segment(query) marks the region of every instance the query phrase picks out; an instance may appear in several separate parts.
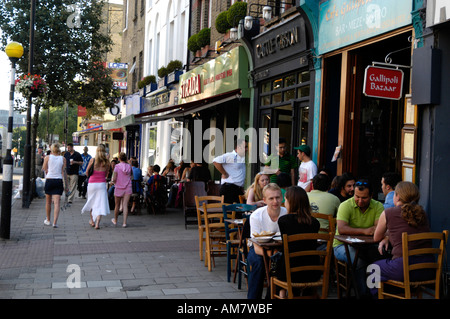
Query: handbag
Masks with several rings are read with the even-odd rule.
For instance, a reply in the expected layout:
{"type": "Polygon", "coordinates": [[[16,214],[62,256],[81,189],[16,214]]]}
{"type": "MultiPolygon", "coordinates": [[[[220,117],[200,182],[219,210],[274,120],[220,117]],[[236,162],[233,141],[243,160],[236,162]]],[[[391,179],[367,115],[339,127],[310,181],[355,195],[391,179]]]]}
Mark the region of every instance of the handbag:
{"type": "Polygon", "coordinates": [[[90,177],[93,173],[94,172],[95,158],[93,159],[93,163],[90,168],[88,172],[87,173],[87,177],[90,177]]]}

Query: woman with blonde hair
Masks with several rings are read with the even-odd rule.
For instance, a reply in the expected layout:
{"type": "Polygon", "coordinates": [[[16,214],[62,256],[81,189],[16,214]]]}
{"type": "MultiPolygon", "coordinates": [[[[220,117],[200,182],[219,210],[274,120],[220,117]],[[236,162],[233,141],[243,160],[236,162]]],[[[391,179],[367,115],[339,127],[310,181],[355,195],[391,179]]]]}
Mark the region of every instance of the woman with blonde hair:
{"type": "Polygon", "coordinates": [[[270,180],[269,175],[261,173],[258,173],[255,177],[253,184],[249,187],[244,195],[246,199],[246,203],[250,205],[257,205],[257,207],[261,207],[266,205],[265,204],[263,198],[263,190],[265,186],[269,184],[270,180]]]}
{"type": "Polygon", "coordinates": [[[106,177],[108,175],[110,168],[110,164],[107,155],[105,146],[101,143],[97,148],[95,158],[92,158],[89,162],[86,172],[88,180],[88,184],[87,195],[88,199],[81,211],[81,213],[88,212],[90,213],[90,219],[89,224],[96,229],[100,229],[99,224],[102,216],[107,216],[110,212],[108,197],[106,177]]]}
{"type": "MultiPolygon", "coordinates": [[[[53,201],[54,207],[54,212],[53,227],[57,229],[57,222],[60,210],[60,206],[61,196],[64,190],[64,185],[67,185],[66,162],[65,158],[61,154],[60,148],[58,144],[51,144],[51,154],[44,158],[43,169],[46,175],[45,187],[46,201],[46,218],[44,222],[45,225],[50,225],[51,206],[53,201]]],[[[64,191],[68,192],[67,187],[64,191]]]]}
{"type": "MultiPolygon", "coordinates": [[[[392,258],[379,260],[375,262],[380,268],[380,281],[386,281],[390,279],[399,281],[403,281],[402,233],[414,234],[430,231],[427,215],[422,206],[418,204],[420,197],[419,189],[416,185],[410,182],[402,181],[397,184],[395,188],[394,199],[394,207],[386,209],[380,216],[374,235],[375,241],[380,241],[378,249],[381,254],[388,248],[389,243],[392,247],[392,258]]],[[[411,281],[421,281],[430,279],[434,274],[423,270],[419,270],[411,273],[411,281]]],[[[427,240],[418,240],[410,243],[410,249],[425,248],[431,247],[431,242],[427,240]]],[[[412,256],[408,259],[410,264],[428,262],[429,258],[433,259],[433,256],[425,255],[412,256]]],[[[372,289],[372,294],[376,294],[377,289],[372,289]]]]}

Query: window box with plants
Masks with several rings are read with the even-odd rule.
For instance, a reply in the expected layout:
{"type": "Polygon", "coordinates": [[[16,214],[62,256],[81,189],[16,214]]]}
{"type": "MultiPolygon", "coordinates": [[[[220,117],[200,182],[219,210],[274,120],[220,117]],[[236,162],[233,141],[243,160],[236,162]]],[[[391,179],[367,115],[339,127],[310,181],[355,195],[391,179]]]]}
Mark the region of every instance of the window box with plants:
{"type": "Polygon", "coordinates": [[[143,96],[157,89],[156,78],[156,77],[152,75],[149,75],[145,77],[140,81],[138,83],[138,87],[140,91],[140,95],[143,96]]]}
{"type": "Polygon", "coordinates": [[[174,60],[169,62],[166,68],[168,73],[167,76],[167,84],[169,84],[179,82],[179,78],[182,73],[183,75],[183,65],[181,61],[177,60],[174,60]]]}

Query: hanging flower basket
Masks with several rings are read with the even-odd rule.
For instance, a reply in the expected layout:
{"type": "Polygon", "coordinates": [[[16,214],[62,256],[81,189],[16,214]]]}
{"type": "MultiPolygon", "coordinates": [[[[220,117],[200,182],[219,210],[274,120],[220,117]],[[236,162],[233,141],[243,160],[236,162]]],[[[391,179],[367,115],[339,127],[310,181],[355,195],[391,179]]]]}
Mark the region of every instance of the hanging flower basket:
{"type": "Polygon", "coordinates": [[[48,90],[48,86],[44,79],[39,75],[23,74],[15,81],[15,85],[16,91],[22,94],[25,98],[32,97],[39,97],[44,95],[48,90]]]}

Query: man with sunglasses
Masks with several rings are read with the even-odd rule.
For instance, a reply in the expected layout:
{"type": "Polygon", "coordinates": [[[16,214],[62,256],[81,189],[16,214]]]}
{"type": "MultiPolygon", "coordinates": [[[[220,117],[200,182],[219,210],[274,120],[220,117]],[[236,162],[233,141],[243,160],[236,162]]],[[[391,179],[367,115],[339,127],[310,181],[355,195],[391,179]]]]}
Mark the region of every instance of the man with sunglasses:
{"type": "MultiPolygon", "coordinates": [[[[373,192],[373,188],[371,184],[368,180],[360,180],[355,183],[354,196],[340,204],[337,215],[337,219],[336,235],[349,235],[347,236],[363,235],[372,236],[374,232],[380,216],[384,209],[383,204],[377,201],[372,199],[373,192]]],[[[377,252],[377,245],[375,244],[364,249],[360,249],[359,256],[356,268],[357,268],[356,279],[358,284],[357,288],[362,295],[368,294],[366,283],[366,278],[365,274],[367,265],[373,262],[375,258],[381,257],[377,252]]],[[[335,255],[338,260],[348,262],[347,259],[344,244],[336,239],[334,239],[333,246],[335,255]]],[[[355,250],[349,246],[350,256],[353,262],[355,255],[355,250]]]]}

